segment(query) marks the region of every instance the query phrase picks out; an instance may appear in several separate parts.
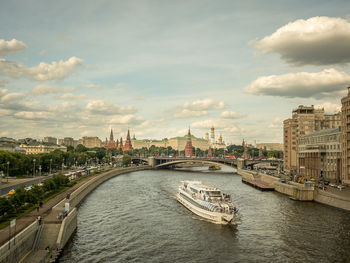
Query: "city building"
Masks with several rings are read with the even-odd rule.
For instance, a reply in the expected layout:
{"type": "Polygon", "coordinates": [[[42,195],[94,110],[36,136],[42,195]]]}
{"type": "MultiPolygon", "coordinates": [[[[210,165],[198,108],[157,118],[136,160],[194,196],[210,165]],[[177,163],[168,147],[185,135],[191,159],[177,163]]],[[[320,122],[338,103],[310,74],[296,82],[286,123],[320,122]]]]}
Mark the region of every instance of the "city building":
{"type": "Polygon", "coordinates": [[[341,99],[342,106],[341,110],[342,114],[341,122],[342,120],[342,177],[341,179],[343,183],[350,184],[350,87],[348,87],[348,95],[345,97],[341,99]]]}
{"type": "Polygon", "coordinates": [[[79,139],[78,144],[81,144],[87,148],[103,147],[102,146],[102,141],[97,137],[89,137],[85,136],[81,139],[79,139]]]}
{"type": "Polygon", "coordinates": [[[283,144],[281,143],[256,143],[256,148],[261,149],[268,151],[272,150],[277,151],[283,151],[283,144]]]}
{"type": "Polygon", "coordinates": [[[192,157],[193,153],[193,148],[191,140],[191,136],[190,129],[188,131],[186,144],[185,147],[185,156],[188,157],[192,157]]]}
{"type": "Polygon", "coordinates": [[[290,172],[296,172],[298,168],[298,139],[303,136],[315,131],[332,128],[339,127],[341,124],[341,113],[331,114],[325,114],[324,109],[315,109],[313,105],[311,106],[306,106],[300,105],[298,108],[292,111],[292,118],[284,120],[283,125],[283,144],[284,167],[285,171],[290,172]]]}
{"type": "Polygon", "coordinates": [[[25,153],[19,146],[18,142],[15,139],[6,137],[0,137],[0,150],[3,151],[14,152],[18,152],[25,153]]]}
{"type": "Polygon", "coordinates": [[[32,154],[49,153],[53,151],[58,150],[65,152],[67,151],[67,148],[65,146],[59,145],[48,144],[38,143],[32,143],[30,144],[21,144],[20,147],[22,149],[25,151],[25,154],[32,154]]]}
{"type": "Polygon", "coordinates": [[[46,143],[53,144],[57,144],[57,138],[53,137],[44,137],[43,142],[46,143]]]}
{"type": "Polygon", "coordinates": [[[341,178],[341,157],[342,153],[341,140],[341,127],[336,128],[326,129],[310,133],[298,139],[298,161],[299,165],[298,170],[300,175],[308,179],[314,178],[318,179],[322,178],[334,182],[339,182],[341,178]]]}
{"type": "Polygon", "coordinates": [[[110,137],[109,141],[108,142],[106,137],[106,141],[104,145],[104,148],[109,149],[117,149],[118,145],[117,142],[118,144],[118,139],[116,143],[114,140],[113,133],[113,131],[111,128],[110,137]]]}

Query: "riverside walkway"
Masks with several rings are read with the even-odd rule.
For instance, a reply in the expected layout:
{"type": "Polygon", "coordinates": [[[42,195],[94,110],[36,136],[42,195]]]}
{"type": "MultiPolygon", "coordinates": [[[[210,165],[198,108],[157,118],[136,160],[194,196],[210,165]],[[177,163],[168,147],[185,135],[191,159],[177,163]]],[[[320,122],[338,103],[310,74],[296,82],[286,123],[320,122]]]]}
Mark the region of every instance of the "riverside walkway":
{"type": "MultiPolygon", "coordinates": [[[[71,193],[90,180],[95,176],[91,176],[78,183],[70,188],[44,203],[42,208],[39,209],[39,212],[35,209],[30,212],[27,214],[17,219],[16,220],[16,232],[18,233],[35,221],[38,217],[39,215],[45,222],[45,219],[50,212],[53,206],[54,206],[64,198],[66,197],[66,195],[71,193]]],[[[0,246],[7,242],[9,237],[9,228],[7,227],[3,227],[5,228],[0,229],[0,246]]]]}

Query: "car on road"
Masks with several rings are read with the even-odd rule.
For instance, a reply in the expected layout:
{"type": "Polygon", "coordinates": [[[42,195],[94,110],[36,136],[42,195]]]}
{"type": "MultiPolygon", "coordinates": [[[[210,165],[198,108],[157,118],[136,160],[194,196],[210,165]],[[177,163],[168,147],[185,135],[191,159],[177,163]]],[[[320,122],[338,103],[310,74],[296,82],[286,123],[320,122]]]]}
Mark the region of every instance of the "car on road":
{"type": "Polygon", "coordinates": [[[30,186],[26,186],[24,189],[24,190],[29,191],[33,188],[32,187],[30,184],[30,186]]]}
{"type": "Polygon", "coordinates": [[[338,185],[337,188],[340,189],[340,190],[345,188],[346,187],[342,185],[338,185]]]}
{"type": "Polygon", "coordinates": [[[15,194],[15,189],[13,189],[9,191],[8,194],[11,195],[15,194]]]}

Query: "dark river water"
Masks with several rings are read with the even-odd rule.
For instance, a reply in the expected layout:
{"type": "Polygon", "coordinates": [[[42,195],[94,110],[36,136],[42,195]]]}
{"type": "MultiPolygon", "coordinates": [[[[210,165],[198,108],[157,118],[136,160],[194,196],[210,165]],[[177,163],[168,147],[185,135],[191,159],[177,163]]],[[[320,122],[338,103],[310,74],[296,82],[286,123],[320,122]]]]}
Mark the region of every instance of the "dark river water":
{"type": "Polygon", "coordinates": [[[143,171],[121,175],[105,182],[87,197],[78,209],[78,230],[67,245],[59,262],[350,262],[350,213],[312,202],[296,202],[276,192],[262,192],[242,183],[240,176],[233,174],[189,172],[165,170],[143,171]],[[218,225],[202,220],[176,201],[175,195],[181,180],[199,180],[206,184],[220,188],[224,192],[231,194],[233,201],[239,209],[241,224],[237,226],[226,226],[218,225]]]}

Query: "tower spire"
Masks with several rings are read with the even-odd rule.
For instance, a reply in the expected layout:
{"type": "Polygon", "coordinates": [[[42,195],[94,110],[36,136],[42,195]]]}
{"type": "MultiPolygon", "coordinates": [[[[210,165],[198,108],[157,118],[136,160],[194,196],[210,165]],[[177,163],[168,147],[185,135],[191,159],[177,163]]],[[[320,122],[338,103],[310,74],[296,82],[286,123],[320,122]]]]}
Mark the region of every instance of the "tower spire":
{"type": "Polygon", "coordinates": [[[114,142],[113,133],[113,131],[111,127],[110,138],[110,142],[114,142]]]}

